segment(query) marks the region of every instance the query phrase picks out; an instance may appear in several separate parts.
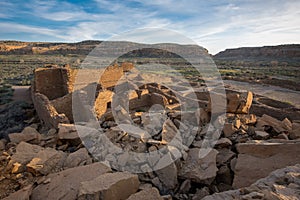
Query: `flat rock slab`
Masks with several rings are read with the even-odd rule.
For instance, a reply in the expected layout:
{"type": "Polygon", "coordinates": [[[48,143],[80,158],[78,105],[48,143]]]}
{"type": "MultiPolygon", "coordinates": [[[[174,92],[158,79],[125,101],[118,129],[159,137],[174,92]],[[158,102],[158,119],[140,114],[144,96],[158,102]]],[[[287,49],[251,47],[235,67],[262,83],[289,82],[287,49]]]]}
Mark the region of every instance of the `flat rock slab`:
{"type": "Polygon", "coordinates": [[[257,120],[256,128],[257,127],[271,126],[277,133],[279,133],[289,131],[290,131],[291,127],[286,125],[286,121],[290,121],[288,119],[281,121],[272,117],[268,115],[265,114],[257,120]]]}
{"type": "Polygon", "coordinates": [[[60,123],[62,124],[58,124],[58,130],[59,128],[58,134],[58,138],[61,139],[73,140],[74,139],[79,139],[79,136],[77,132],[76,126],[73,124],[64,124],[60,123]]]}
{"type": "Polygon", "coordinates": [[[215,177],[218,170],[216,166],[216,157],[218,153],[218,151],[214,149],[208,150],[209,151],[203,158],[203,156],[199,154],[200,149],[198,148],[193,148],[189,150],[187,159],[184,162],[182,167],[179,172],[179,177],[187,179],[190,179],[198,183],[208,184],[208,185],[212,182],[215,177]]]}
{"type": "Polygon", "coordinates": [[[37,155],[26,165],[29,171],[36,175],[40,175],[41,174],[46,175],[56,170],[57,170],[61,169],[65,160],[67,156],[66,153],[50,148],[45,148],[47,149],[43,149],[37,153],[37,155]]]}
{"type": "Polygon", "coordinates": [[[94,164],[72,168],[56,173],[47,175],[45,179],[46,184],[41,184],[36,187],[33,191],[31,197],[32,200],[51,199],[69,200],[73,200],[77,199],[78,191],[79,193],[80,183],[85,181],[89,181],[103,174],[111,171],[111,169],[105,165],[101,163],[92,163],[94,164]]]}
{"type": "Polygon", "coordinates": [[[87,150],[84,148],[82,148],[78,150],[77,151],[70,154],[69,154],[64,163],[64,169],[72,168],[75,167],[90,164],[92,163],[92,159],[89,155],[87,150]]]}
{"type": "Polygon", "coordinates": [[[31,185],[33,184],[29,185],[11,194],[7,197],[2,200],[30,200],[30,196],[32,191],[33,185],[31,185]]]}
{"type": "Polygon", "coordinates": [[[124,200],[137,191],[139,187],[139,183],[138,176],[136,175],[125,172],[118,172],[114,173],[110,173],[104,174],[90,181],[86,181],[81,183],[78,199],[80,200],[91,199],[114,200],[112,199],[124,200]]]}
{"type": "Polygon", "coordinates": [[[215,194],[204,197],[203,200],[212,200],[237,199],[246,200],[255,199],[274,200],[285,199],[292,200],[296,200],[300,199],[299,187],[300,185],[300,164],[294,166],[290,166],[282,169],[278,169],[265,178],[259,180],[250,186],[245,188],[235,190],[231,190],[219,193],[215,193],[215,194]]]}
{"type": "Polygon", "coordinates": [[[16,148],[16,152],[17,153],[13,154],[11,161],[12,163],[16,163],[17,162],[21,164],[26,164],[30,161],[37,155],[39,151],[43,149],[43,148],[37,145],[33,145],[22,141],[22,142],[19,143],[16,148]]]}
{"type": "Polygon", "coordinates": [[[270,143],[265,141],[261,141],[258,143],[246,143],[237,145],[238,155],[237,162],[234,169],[235,175],[233,185],[234,188],[238,188],[245,187],[250,185],[259,179],[267,176],[274,170],[282,168],[286,166],[294,165],[300,162],[300,141],[296,142],[285,142],[283,143],[274,141],[270,143]]]}
{"type": "Polygon", "coordinates": [[[40,142],[41,136],[39,132],[37,132],[37,130],[31,127],[27,127],[20,133],[12,133],[8,135],[11,142],[19,144],[17,143],[19,143],[23,141],[32,143],[37,144],[40,142]]]}
{"type": "Polygon", "coordinates": [[[159,170],[156,171],[156,173],[159,179],[163,184],[163,186],[167,189],[174,189],[177,185],[178,184],[177,177],[177,168],[170,154],[167,154],[161,158],[158,162],[156,166],[159,170]],[[163,166],[166,165],[168,166],[161,168],[161,166],[163,166]],[[168,165],[166,164],[171,163],[168,165]]]}
{"type": "Polygon", "coordinates": [[[148,188],[141,191],[137,193],[131,195],[127,200],[163,200],[163,198],[159,193],[159,192],[156,188],[152,187],[153,188],[148,188]]]}

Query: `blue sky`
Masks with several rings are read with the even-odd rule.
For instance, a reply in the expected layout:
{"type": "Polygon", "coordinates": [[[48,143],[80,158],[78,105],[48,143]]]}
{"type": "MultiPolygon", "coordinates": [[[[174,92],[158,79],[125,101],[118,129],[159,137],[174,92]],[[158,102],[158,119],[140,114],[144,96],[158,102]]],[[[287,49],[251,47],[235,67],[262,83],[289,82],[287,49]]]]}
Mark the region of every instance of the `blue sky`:
{"type": "Polygon", "coordinates": [[[214,54],[225,49],[246,46],[256,46],[300,43],[300,0],[227,0],[144,0],[126,0],[122,1],[110,0],[100,0],[88,1],[70,0],[66,1],[58,0],[45,1],[41,0],[0,0],[0,40],[42,41],[60,41],[73,42],[91,39],[106,40],[127,31],[143,28],[162,28],[175,31],[193,40],[198,44],[208,49],[210,53],[214,54]]]}

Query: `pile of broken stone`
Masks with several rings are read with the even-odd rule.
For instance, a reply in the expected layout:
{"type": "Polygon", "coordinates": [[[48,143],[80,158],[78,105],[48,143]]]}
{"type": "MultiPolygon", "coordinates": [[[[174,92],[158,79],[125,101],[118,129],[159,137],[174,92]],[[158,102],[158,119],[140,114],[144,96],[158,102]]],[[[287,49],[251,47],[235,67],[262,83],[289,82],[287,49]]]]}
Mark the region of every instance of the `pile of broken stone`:
{"type": "Polygon", "coordinates": [[[138,138],[131,134],[132,130],[124,131],[113,118],[112,109],[126,121],[126,110],[121,106],[114,108],[108,108],[99,119],[102,135],[125,153],[119,154],[112,151],[102,143],[87,144],[90,141],[95,142],[100,135],[94,134],[86,134],[88,140],[80,135],[78,128],[89,131],[86,127],[69,123],[58,123],[56,127],[44,129],[43,124],[34,123],[27,127],[20,133],[9,133],[9,141],[0,140],[0,149],[2,153],[0,158],[1,166],[0,187],[5,193],[1,194],[0,198],[13,199],[204,199],[300,199],[300,166],[295,164],[300,163],[300,123],[286,118],[280,121],[266,114],[260,117],[249,113],[254,95],[250,92],[227,91],[227,110],[225,119],[218,118],[214,121],[210,121],[210,106],[202,107],[192,111],[181,111],[180,105],[171,91],[157,84],[148,84],[140,88],[140,94],[145,95],[136,99],[132,97],[130,117],[136,126],[151,133],[151,137],[138,138]],[[224,125],[220,137],[216,139],[212,148],[203,156],[198,155],[207,136],[209,124],[218,123],[223,119],[224,125]],[[130,159],[129,152],[140,153],[163,152],[166,148],[169,153],[158,155],[153,159],[141,164],[136,160],[130,159]],[[136,110],[145,99],[150,101],[152,105],[162,105],[157,107],[148,107],[144,105],[140,110],[136,110]],[[127,166],[136,166],[136,170],[126,170],[127,166]],[[157,167],[165,163],[169,164],[161,168],[157,167]],[[182,124],[183,119],[189,119],[182,124]]]}

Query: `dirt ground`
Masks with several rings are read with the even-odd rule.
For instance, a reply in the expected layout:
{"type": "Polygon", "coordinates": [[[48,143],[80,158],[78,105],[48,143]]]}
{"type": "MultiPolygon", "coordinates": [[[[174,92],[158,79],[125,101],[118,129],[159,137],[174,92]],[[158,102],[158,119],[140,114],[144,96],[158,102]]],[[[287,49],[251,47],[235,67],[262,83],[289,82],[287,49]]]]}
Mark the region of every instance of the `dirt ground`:
{"type": "Polygon", "coordinates": [[[243,82],[228,80],[223,80],[225,84],[230,86],[230,88],[242,90],[249,90],[258,95],[264,96],[269,98],[283,102],[288,103],[298,108],[300,108],[300,92],[298,91],[288,89],[276,86],[257,84],[253,83],[243,82]]]}

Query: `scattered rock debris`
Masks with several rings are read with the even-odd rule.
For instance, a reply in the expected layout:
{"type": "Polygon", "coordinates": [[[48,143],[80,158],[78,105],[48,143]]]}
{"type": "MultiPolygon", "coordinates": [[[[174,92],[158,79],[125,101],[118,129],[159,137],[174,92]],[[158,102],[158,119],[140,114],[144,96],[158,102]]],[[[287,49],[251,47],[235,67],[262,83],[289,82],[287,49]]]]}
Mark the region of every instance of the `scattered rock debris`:
{"type": "Polygon", "coordinates": [[[38,118],[34,116],[28,122],[29,126],[21,131],[9,134],[7,139],[0,139],[0,198],[9,199],[126,199],[134,200],[139,199],[193,199],[299,199],[300,177],[300,166],[295,164],[300,162],[299,121],[286,118],[280,121],[266,113],[259,115],[250,112],[255,95],[248,91],[234,91],[226,89],[227,110],[225,118],[211,119],[212,103],[207,90],[200,85],[195,88],[196,98],[192,102],[197,107],[186,110],[181,108],[191,103],[190,92],[184,83],[177,81],[173,88],[154,83],[138,85],[128,81],[118,82],[125,74],[138,82],[143,78],[135,75],[133,64],[127,63],[120,65],[116,64],[107,68],[97,84],[95,97],[92,101],[94,109],[87,109],[81,101],[76,102],[81,115],[75,119],[72,113],[72,101],[88,95],[88,87],[75,91],[74,77],[77,72],[68,66],[36,69],[34,73],[35,79],[32,89],[32,99],[38,118]],[[210,126],[224,122],[219,138],[208,134],[210,126]],[[124,94],[119,94],[113,89],[117,87],[130,89],[124,94]],[[87,120],[96,115],[97,123],[87,120]],[[123,102],[126,96],[128,100],[127,104],[123,102]]]}

